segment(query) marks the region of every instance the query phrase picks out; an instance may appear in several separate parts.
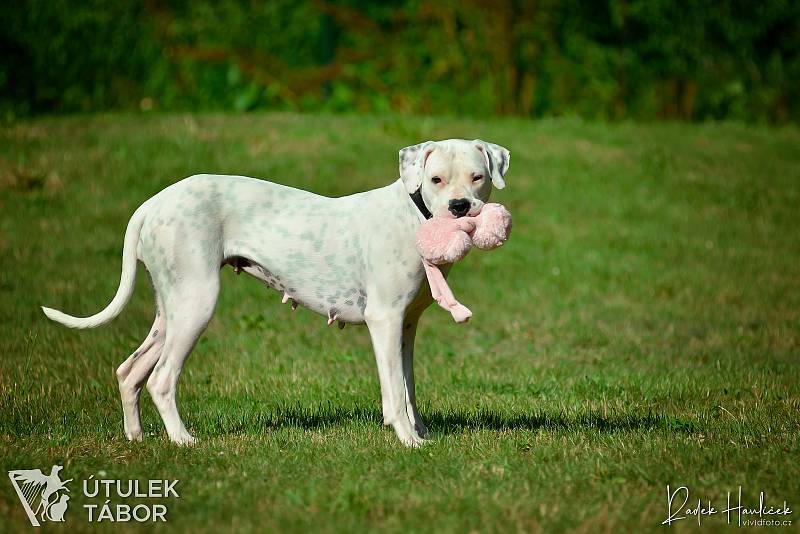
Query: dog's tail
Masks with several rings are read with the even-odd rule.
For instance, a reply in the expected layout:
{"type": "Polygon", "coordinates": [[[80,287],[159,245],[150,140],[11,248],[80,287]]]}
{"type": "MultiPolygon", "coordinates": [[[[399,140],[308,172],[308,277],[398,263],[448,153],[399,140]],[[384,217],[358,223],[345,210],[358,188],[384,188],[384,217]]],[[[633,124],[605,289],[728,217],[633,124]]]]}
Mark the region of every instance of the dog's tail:
{"type": "Polygon", "coordinates": [[[71,316],[60,311],[42,306],[42,310],[48,318],[71,328],[84,329],[97,327],[110,321],[119,314],[128,302],[133,292],[135,284],[137,264],[137,246],[146,211],[144,207],[148,204],[144,204],[136,210],[128,223],[124,239],[121,279],[118,289],[113,299],[103,310],[92,316],[83,318],[71,316]]]}

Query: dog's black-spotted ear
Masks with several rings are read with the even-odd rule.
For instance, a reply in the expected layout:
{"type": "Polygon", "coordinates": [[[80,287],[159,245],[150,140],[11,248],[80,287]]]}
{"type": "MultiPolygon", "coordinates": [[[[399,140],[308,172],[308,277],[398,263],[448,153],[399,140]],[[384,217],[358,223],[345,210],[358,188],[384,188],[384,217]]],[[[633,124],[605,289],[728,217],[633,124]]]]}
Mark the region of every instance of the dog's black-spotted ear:
{"type": "Polygon", "coordinates": [[[501,189],[505,187],[504,175],[506,174],[510,163],[510,151],[502,146],[477,139],[475,141],[477,149],[483,153],[490,176],[493,183],[496,188],[501,189]]]}
{"type": "Polygon", "coordinates": [[[436,144],[432,141],[428,141],[404,148],[399,151],[399,166],[400,176],[409,194],[413,193],[419,189],[422,183],[425,162],[430,154],[435,148],[436,144]]]}

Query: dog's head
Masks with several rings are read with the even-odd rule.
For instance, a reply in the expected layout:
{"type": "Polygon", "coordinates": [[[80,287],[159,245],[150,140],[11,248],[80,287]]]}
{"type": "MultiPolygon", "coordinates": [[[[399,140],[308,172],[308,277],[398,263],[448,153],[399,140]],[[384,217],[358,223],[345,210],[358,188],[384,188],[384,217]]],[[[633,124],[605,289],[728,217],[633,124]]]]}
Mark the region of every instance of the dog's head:
{"type": "Polygon", "coordinates": [[[501,189],[505,187],[504,176],[509,166],[510,152],[504,147],[479,140],[450,139],[441,141],[429,141],[404,148],[399,152],[400,175],[410,195],[420,189],[423,201],[433,216],[448,217],[460,217],[466,215],[476,216],[488,200],[493,186],[501,189]]]}

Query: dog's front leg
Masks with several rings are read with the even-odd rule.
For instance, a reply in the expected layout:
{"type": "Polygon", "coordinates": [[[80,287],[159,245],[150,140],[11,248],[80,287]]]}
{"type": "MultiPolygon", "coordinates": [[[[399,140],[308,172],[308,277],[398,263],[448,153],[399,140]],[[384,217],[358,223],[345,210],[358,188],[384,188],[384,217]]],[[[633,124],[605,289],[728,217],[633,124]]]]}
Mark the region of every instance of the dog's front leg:
{"type": "Polygon", "coordinates": [[[368,306],[365,312],[365,319],[372,339],[378,370],[381,390],[384,425],[392,425],[398,437],[405,445],[415,447],[421,445],[424,441],[416,431],[409,417],[407,407],[406,388],[403,365],[402,343],[403,333],[403,316],[393,310],[372,309],[368,306]]]}
{"type": "Polygon", "coordinates": [[[413,427],[419,437],[423,439],[427,437],[428,431],[418,412],[416,404],[415,381],[413,367],[414,348],[415,338],[419,316],[408,315],[404,322],[402,336],[402,349],[403,371],[406,393],[406,407],[408,416],[413,427]]]}

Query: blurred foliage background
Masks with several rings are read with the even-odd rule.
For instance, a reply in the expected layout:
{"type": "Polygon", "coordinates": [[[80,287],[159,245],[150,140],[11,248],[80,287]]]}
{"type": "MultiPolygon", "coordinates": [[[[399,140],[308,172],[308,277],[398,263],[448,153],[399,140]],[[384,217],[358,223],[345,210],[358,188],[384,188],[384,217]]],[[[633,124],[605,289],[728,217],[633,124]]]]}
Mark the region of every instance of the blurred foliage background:
{"type": "Polygon", "coordinates": [[[279,0],[264,2],[237,0],[22,0],[6,4],[0,13],[0,111],[7,118],[44,113],[64,113],[118,109],[165,110],[232,110],[273,109],[431,114],[543,116],[574,115],[592,119],[729,119],[777,123],[796,121],[800,115],[798,80],[800,76],[800,1],[732,2],[696,0],[522,1],[479,0],[426,2],[418,0],[324,2],[319,0],[279,0]]]}

